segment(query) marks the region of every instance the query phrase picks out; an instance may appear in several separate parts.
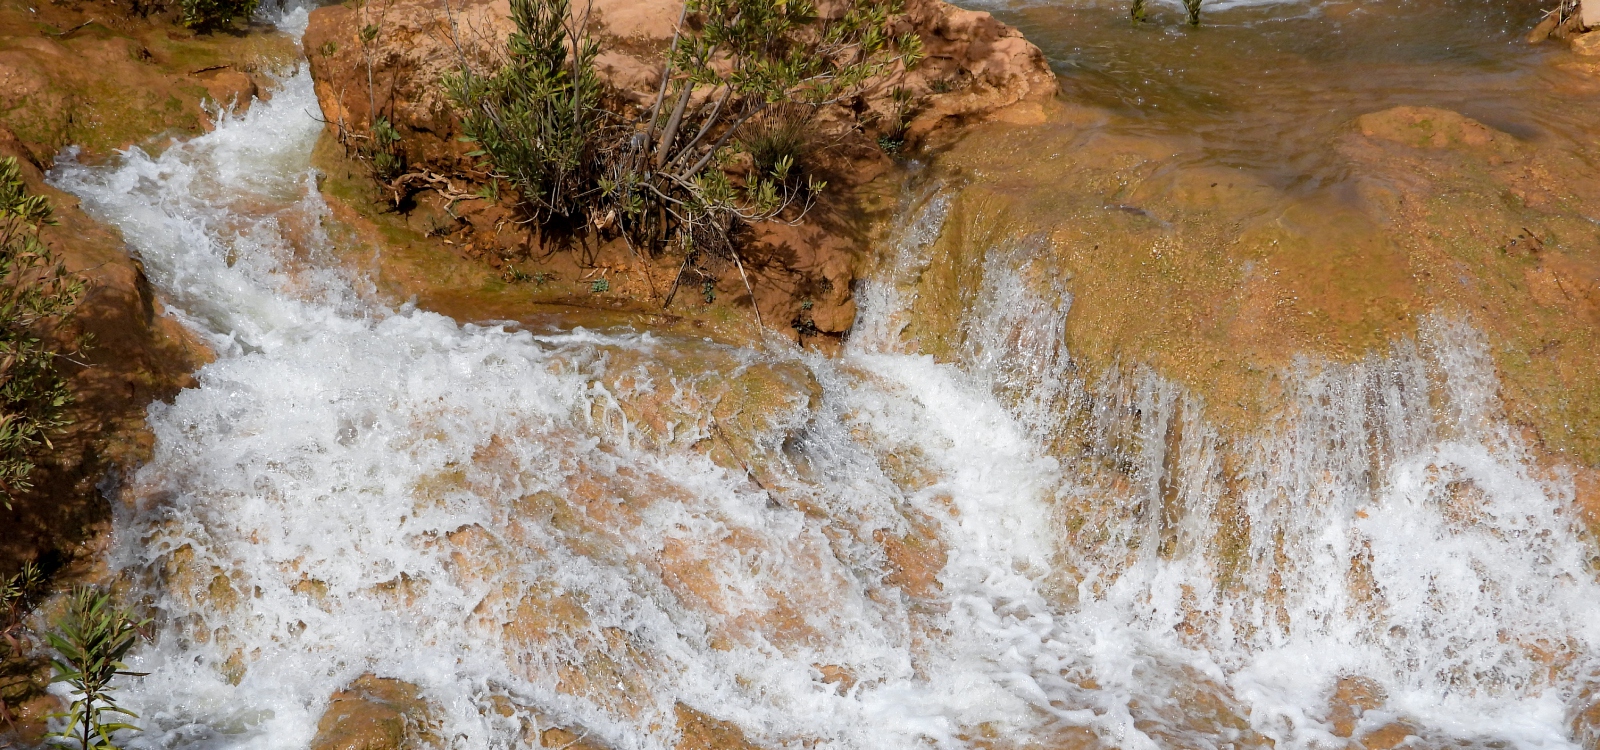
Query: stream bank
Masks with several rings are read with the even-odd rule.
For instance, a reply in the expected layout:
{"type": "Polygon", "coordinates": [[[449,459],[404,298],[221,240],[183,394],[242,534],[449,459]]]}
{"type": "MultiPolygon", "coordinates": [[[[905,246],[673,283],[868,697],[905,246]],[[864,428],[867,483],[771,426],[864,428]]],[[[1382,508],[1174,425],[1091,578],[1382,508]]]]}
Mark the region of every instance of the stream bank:
{"type": "MultiPolygon", "coordinates": [[[[138,258],[116,230],[86,215],[77,197],[48,185],[44,175],[69,145],[84,160],[112,159],[116,151],[139,145],[154,150],[209,128],[220,105],[245,107],[277,85],[273,75],[299,56],[293,40],[268,25],[200,35],[175,25],[176,11],[151,5],[140,12],[121,2],[0,3],[0,156],[18,159],[28,191],[51,199],[56,223],[41,230],[41,239],[88,287],[75,315],[55,334],[63,341],[86,340],[89,346],[63,364],[74,400],[66,415],[72,424],[38,457],[32,488],[9,509],[0,508],[0,576],[10,576],[27,560],[38,563],[61,591],[75,581],[105,578],[112,511],[106,500],[135,468],[150,458],[154,439],[144,424],[148,407],[196,384],[191,374],[213,358],[210,348],[169,311],[138,258]]],[[[42,660],[20,660],[8,652],[0,671],[8,704],[19,711],[17,726],[0,728],[0,737],[33,740],[43,731],[42,717],[59,705],[41,693],[50,669],[42,660]]]]}

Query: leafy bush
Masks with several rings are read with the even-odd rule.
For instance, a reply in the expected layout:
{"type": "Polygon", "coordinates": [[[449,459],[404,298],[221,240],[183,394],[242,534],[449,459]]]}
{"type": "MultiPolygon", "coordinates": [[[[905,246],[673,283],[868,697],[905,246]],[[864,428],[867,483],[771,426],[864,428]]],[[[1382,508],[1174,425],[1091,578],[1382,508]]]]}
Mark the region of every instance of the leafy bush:
{"type": "Polygon", "coordinates": [[[180,0],[181,23],[188,27],[203,30],[211,30],[229,26],[239,19],[248,20],[255,12],[259,4],[259,0],[180,0]]]}
{"type": "Polygon", "coordinates": [[[14,496],[31,487],[32,457],[39,445],[53,449],[48,436],[68,424],[64,411],[72,396],[56,366],[63,354],[49,341],[52,330],[71,313],[83,296],[83,282],[67,271],[51,250],[38,239],[39,227],[53,223],[53,209],[46,197],[28,194],[15,158],[0,159],[0,501],[10,510],[14,496]]]}
{"type": "Polygon", "coordinates": [[[601,86],[593,66],[599,45],[589,38],[582,21],[571,19],[569,0],[511,0],[511,14],[518,30],[510,36],[502,66],[490,75],[477,75],[466,66],[446,83],[452,98],[460,110],[466,139],[479,145],[473,153],[488,158],[498,174],[517,188],[525,202],[545,216],[571,216],[581,210],[581,198],[592,192],[594,148],[602,113],[599,106],[601,86]]]}
{"type": "Polygon", "coordinates": [[[912,66],[921,54],[917,37],[890,38],[889,21],[900,12],[900,1],[843,0],[829,17],[820,17],[810,0],[688,0],[660,76],[661,83],[652,105],[635,114],[606,110],[593,64],[599,48],[586,34],[587,18],[572,18],[569,0],[512,0],[512,13],[517,29],[496,72],[479,75],[466,63],[449,84],[468,138],[497,174],[519,189],[524,202],[538,214],[586,219],[588,224],[657,247],[675,238],[684,248],[725,247],[732,223],[773,219],[798,203],[802,212],[821,185],[794,180],[807,119],[815,108],[857,94],[873,78],[899,63],[912,66]],[[731,181],[723,168],[739,148],[749,150],[758,169],[739,182],[731,181]]]}
{"type": "Polygon", "coordinates": [[[38,566],[30,561],[16,574],[8,578],[0,578],[0,647],[0,702],[0,721],[11,727],[15,719],[13,707],[35,693],[36,685],[34,679],[35,665],[27,656],[28,649],[23,642],[26,637],[23,627],[24,618],[44,592],[44,574],[38,566]]]}
{"type": "Polygon", "coordinates": [[[149,620],[136,621],[125,611],[115,606],[109,593],[93,587],[81,586],[73,591],[66,616],[56,624],[56,632],[46,633],[46,639],[60,657],[51,662],[56,673],[53,682],[64,682],[71,686],[74,697],[68,712],[55,717],[69,719],[66,728],[49,736],[52,742],[87,750],[116,750],[112,735],[119,731],[138,730],[116,716],[137,717],[134,713],[115,705],[111,683],[116,676],[144,676],[128,670],[123,660],[136,643],[141,629],[149,624],[149,620]]]}

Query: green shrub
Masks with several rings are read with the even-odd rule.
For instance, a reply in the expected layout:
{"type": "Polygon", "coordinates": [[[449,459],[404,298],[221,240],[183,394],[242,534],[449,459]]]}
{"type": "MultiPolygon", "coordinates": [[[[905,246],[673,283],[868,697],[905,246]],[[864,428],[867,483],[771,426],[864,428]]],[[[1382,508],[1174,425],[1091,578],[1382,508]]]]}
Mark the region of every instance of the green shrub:
{"type": "Polygon", "coordinates": [[[810,108],[802,104],[782,103],[769,107],[765,112],[750,121],[742,131],[739,140],[742,147],[750,156],[758,175],[775,176],[781,172],[787,178],[799,173],[792,166],[801,164],[808,143],[810,108]],[[792,165],[787,169],[779,169],[782,164],[792,165]]]}
{"type": "Polygon", "coordinates": [[[113,735],[119,731],[138,731],[136,727],[116,717],[138,718],[134,713],[115,705],[111,683],[117,676],[144,676],[127,670],[123,660],[136,643],[141,629],[149,624],[149,620],[136,621],[125,611],[115,606],[109,593],[93,587],[80,586],[72,592],[67,612],[45,639],[59,656],[51,662],[55,672],[53,682],[64,682],[71,686],[74,696],[68,712],[55,717],[68,719],[66,728],[49,736],[51,742],[84,750],[115,750],[113,735]]]}
{"type": "Polygon", "coordinates": [[[28,649],[25,644],[24,619],[44,591],[44,575],[38,566],[30,561],[16,574],[8,578],[0,578],[0,721],[10,727],[16,718],[12,707],[36,693],[35,664],[28,657],[28,649]]]}
{"type": "Polygon", "coordinates": [[[599,47],[586,33],[586,19],[572,17],[569,0],[511,0],[516,27],[497,71],[479,75],[467,64],[448,83],[465,132],[496,175],[514,185],[534,214],[580,218],[655,248],[675,236],[684,247],[725,246],[731,223],[763,221],[812,196],[822,186],[795,180],[810,111],[859,93],[869,80],[899,63],[914,64],[922,52],[915,36],[892,38],[887,31],[901,1],[844,0],[824,19],[808,0],[688,0],[662,70],[655,102],[640,112],[607,111],[593,66],[599,47]],[[749,150],[758,169],[741,182],[730,181],[723,168],[740,148],[749,150]]]}
{"type": "Polygon", "coordinates": [[[449,92],[460,112],[466,140],[478,143],[473,155],[484,156],[499,175],[519,190],[523,200],[540,215],[569,217],[581,211],[581,200],[593,186],[594,145],[602,114],[599,104],[602,87],[592,65],[599,49],[580,24],[570,19],[569,0],[511,0],[511,14],[518,30],[510,36],[502,66],[491,74],[480,75],[465,67],[447,81],[449,92]]]}
{"type": "Polygon", "coordinates": [[[46,197],[28,194],[15,158],[0,159],[0,500],[9,510],[16,495],[30,488],[34,452],[41,446],[51,449],[50,434],[69,424],[64,412],[72,396],[56,365],[63,354],[50,339],[54,329],[69,316],[83,296],[83,282],[68,271],[52,251],[37,238],[40,226],[53,223],[53,209],[46,197]]]}
{"type": "Polygon", "coordinates": [[[628,138],[605,153],[615,154],[600,185],[607,211],[617,213],[636,235],[654,244],[676,237],[691,252],[717,248],[733,251],[727,236],[735,223],[751,223],[804,213],[824,185],[795,179],[810,113],[860,93],[872,79],[900,64],[910,67],[921,57],[921,40],[912,35],[893,38],[888,29],[903,7],[901,1],[840,0],[824,18],[809,0],[686,0],[683,21],[675,35],[654,103],[623,131],[628,138]],[[730,183],[723,167],[730,162],[731,143],[748,151],[756,168],[738,187],[730,183]]]}
{"type": "Polygon", "coordinates": [[[255,12],[259,4],[259,0],[180,0],[181,21],[183,25],[194,29],[209,30],[227,27],[239,19],[248,21],[255,12]]]}

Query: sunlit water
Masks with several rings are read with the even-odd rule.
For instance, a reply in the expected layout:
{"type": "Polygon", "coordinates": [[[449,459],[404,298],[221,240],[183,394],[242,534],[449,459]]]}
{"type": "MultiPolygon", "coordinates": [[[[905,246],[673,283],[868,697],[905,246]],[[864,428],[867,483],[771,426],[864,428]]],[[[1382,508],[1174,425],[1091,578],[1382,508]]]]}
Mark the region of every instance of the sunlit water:
{"type": "Polygon", "coordinates": [[[1357,116],[1401,105],[1435,107],[1456,111],[1525,140],[1571,151],[1590,151],[1594,145],[1592,114],[1600,103],[1600,92],[1560,68],[1568,54],[1561,43],[1527,44],[1525,35],[1555,3],[1533,0],[1205,0],[1200,29],[1188,28],[1178,0],[1149,0],[1151,22],[1135,28],[1128,17],[1131,0],[969,0],[957,4],[992,11],[1041,47],[1059,75],[1066,99],[1116,113],[1115,130],[1169,138],[1185,161],[1249,169],[1277,186],[1322,186],[1344,179],[1347,171],[1329,142],[1357,116]]]}
{"type": "Polygon", "coordinates": [[[174,402],[151,407],[156,455],[136,475],[116,520],[114,565],[158,618],[155,642],[138,651],[124,696],[146,729],[131,747],[298,748],[307,746],[331,694],[365,672],[413,682],[434,706],[439,744],[459,748],[526,747],[528,726],[575,726],[612,748],[672,747],[678,703],[733,723],[766,747],[962,748],[981,735],[1020,742],[1081,729],[1122,748],[1221,747],[1255,734],[1292,748],[1336,747],[1326,702],[1340,676],[1365,676],[1389,696],[1363,728],[1403,719],[1434,741],[1508,742],[1527,749],[1571,747],[1566,717],[1600,655],[1600,590],[1567,508],[1571,482],[1537,471],[1500,414],[1486,343],[1468,322],[1430,318],[1416,338],[1350,367],[1306,362],[1281,375],[1281,409],[1257,435],[1233,435],[1207,422],[1204,406],[1148,371],[1082,372],[1060,342],[1069,296],[1020,283],[1027,246],[990,248],[981,305],[967,313],[959,361],[938,364],[902,337],[904,303],[944,217],[945,195],[907,200],[891,270],[863,290],[863,319],[843,358],[828,360],[777,343],[746,349],[625,331],[535,334],[503,326],[474,326],[382,300],[335,261],[308,157],[321,128],[309,75],[291,74],[272,99],[155,158],[135,150],[106,168],[61,163],[52,179],[124,233],[169,301],[220,354],[174,402]],[[727,439],[708,416],[723,383],[766,371],[788,387],[742,418],[761,477],[712,462],[704,446],[727,439]],[[917,539],[943,553],[936,586],[918,589],[897,579],[884,539],[917,539]],[[824,666],[844,669],[848,683],[825,681],[824,666]]]}

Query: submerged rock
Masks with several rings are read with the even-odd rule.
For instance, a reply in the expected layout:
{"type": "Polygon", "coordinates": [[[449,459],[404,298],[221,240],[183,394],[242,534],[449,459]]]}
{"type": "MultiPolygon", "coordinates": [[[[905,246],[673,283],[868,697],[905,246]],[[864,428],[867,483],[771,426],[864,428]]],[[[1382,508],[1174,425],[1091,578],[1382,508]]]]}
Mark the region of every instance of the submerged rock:
{"type": "Polygon", "coordinates": [[[1576,54],[1584,56],[1600,56],[1600,32],[1592,31],[1576,37],[1571,40],[1571,48],[1576,54]]]}
{"type": "Polygon", "coordinates": [[[436,738],[431,736],[431,707],[421,696],[418,686],[398,680],[383,678],[368,674],[358,678],[347,687],[332,696],[328,708],[318,724],[318,731],[310,745],[310,750],[407,750],[431,746],[436,738]]]}
{"type": "Polygon", "coordinates": [[[1391,141],[1418,148],[1487,148],[1505,150],[1512,148],[1510,136],[1453,111],[1427,107],[1401,106],[1361,116],[1357,121],[1357,127],[1363,136],[1391,141]]]}

